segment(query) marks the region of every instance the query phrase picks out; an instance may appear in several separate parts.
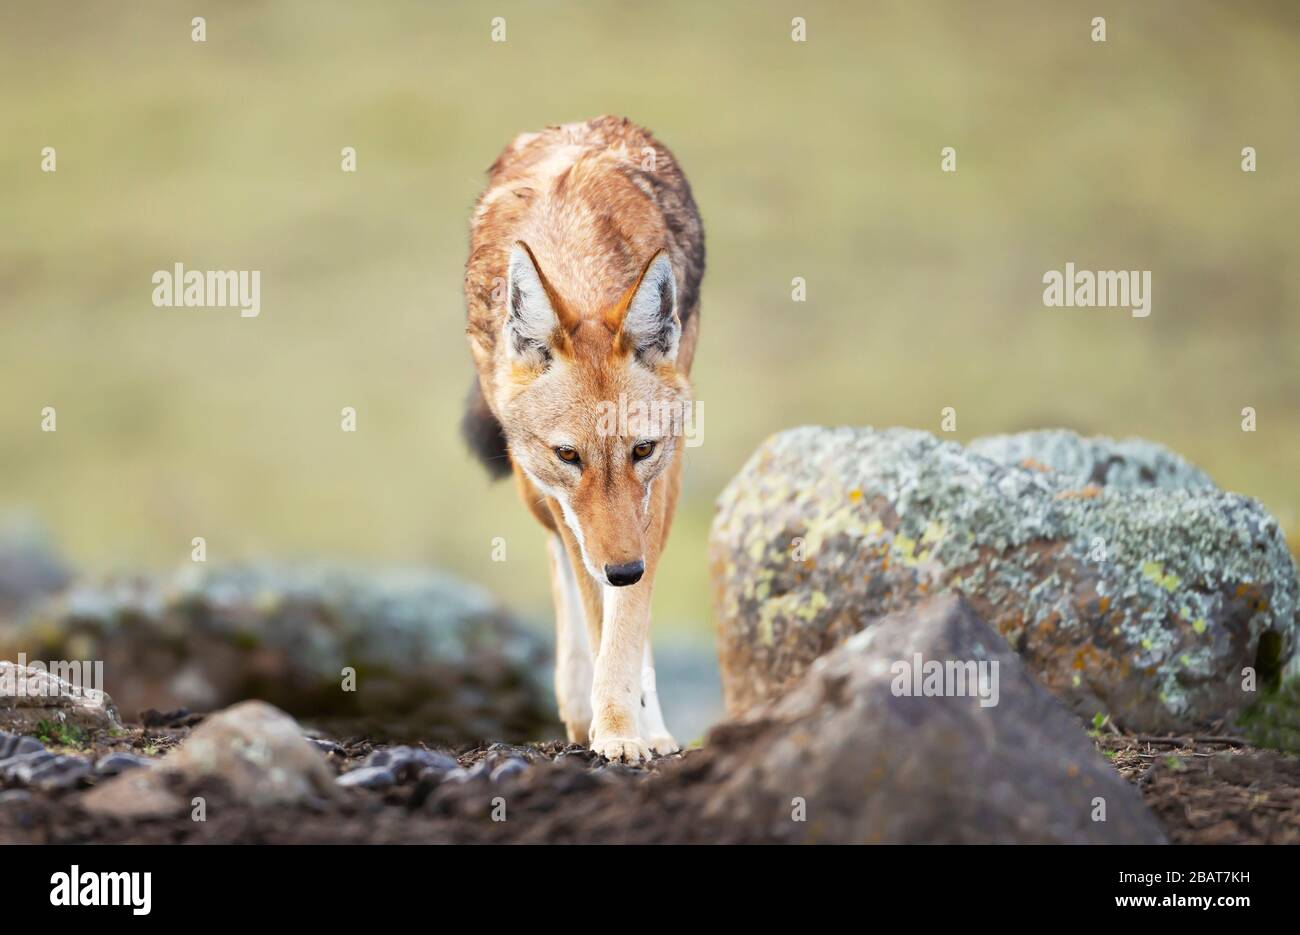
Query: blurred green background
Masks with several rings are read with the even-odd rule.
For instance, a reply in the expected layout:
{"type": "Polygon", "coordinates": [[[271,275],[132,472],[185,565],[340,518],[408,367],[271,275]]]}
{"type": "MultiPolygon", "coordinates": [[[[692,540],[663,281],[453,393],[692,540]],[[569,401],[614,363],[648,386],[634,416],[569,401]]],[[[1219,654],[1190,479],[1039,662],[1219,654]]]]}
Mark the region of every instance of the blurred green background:
{"type": "Polygon", "coordinates": [[[192,536],[206,536],[210,562],[272,555],[443,565],[482,584],[537,622],[550,619],[543,536],[506,484],[491,485],[460,442],[456,426],[472,370],[462,331],[468,212],[498,151],[518,132],[611,112],[650,126],[685,166],[706,224],[708,252],[695,392],[705,405],[705,445],[689,452],[684,498],[656,596],[657,632],[705,642],[711,638],[705,543],[714,497],[764,436],[800,423],[907,425],[938,431],[941,408],[956,407],[959,439],[1044,425],[1159,440],[1191,458],[1225,487],[1259,497],[1296,536],[1300,461],[1300,186],[1295,161],[1300,148],[1300,4],[951,2],[461,3],[207,2],[190,3],[5,3],[0,18],[0,508],[39,516],[78,565],[93,572],[174,566],[187,560],[192,536]],[[1121,310],[1043,308],[1041,275],[1070,261],[1080,268],[1153,270],[1153,314],[1142,321],[1121,310]],[[180,261],[192,269],[261,269],[263,311],[153,308],[151,274],[180,261]],[[340,172],[341,147],[357,147],[359,172],[340,172]],[[359,432],[340,432],[341,407],[358,409],[359,432]],[[58,173],[40,172],[41,147],[57,148],[58,173]],[[39,431],[43,406],[57,407],[58,433],[39,431]],[[957,147],[958,172],[939,171],[943,146],[957,147]],[[207,17],[207,43],[190,41],[193,15],[207,17]],[[1240,150],[1257,148],[1259,172],[1242,173],[1240,150]],[[1242,407],[1258,410],[1258,433],[1240,431],[1242,407]],[[490,42],[492,16],[507,18],[507,42],[490,42]],[[1107,17],[1107,42],[1090,41],[1092,16],[1107,17]],[[791,42],[791,17],[806,17],[808,42],[791,42]],[[790,301],[794,276],[807,279],[807,303],[790,301]],[[496,536],[506,538],[508,562],[489,560],[496,536]]]}

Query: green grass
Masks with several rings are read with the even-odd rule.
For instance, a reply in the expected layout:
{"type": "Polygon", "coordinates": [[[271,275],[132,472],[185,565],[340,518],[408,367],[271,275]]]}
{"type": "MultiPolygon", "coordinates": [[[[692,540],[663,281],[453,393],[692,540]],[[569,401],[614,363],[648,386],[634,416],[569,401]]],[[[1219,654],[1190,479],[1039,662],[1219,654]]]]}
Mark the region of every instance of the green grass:
{"type": "Polygon", "coordinates": [[[81,749],[88,745],[89,739],[86,731],[77,726],[50,720],[43,720],[36,723],[36,738],[44,744],[75,749],[81,749]]]}
{"type": "Polygon", "coordinates": [[[683,501],[655,597],[659,625],[707,637],[710,615],[705,543],[715,495],[767,434],[806,422],[938,427],[942,407],[957,408],[959,438],[1046,425],[1152,438],[1180,450],[1228,488],[1260,497],[1296,536],[1300,466],[1300,251],[1294,89],[1300,86],[1300,31],[1294,6],[1280,3],[754,2],[623,4],[284,2],[272,4],[6,4],[0,16],[0,477],[0,509],[25,509],[47,521],[78,563],[94,572],[186,562],[193,536],[207,537],[209,560],[304,555],[447,565],[540,619],[550,614],[542,535],[507,485],[491,486],[466,454],[454,428],[472,371],[462,334],[467,215],[488,164],[516,132],[613,111],[651,126],[681,158],[703,211],[709,255],[695,386],[706,411],[705,445],[690,452],[683,501]],[[191,268],[261,269],[263,315],[249,321],[232,310],[154,309],[149,275],[179,260],[191,268]],[[1043,308],[1041,275],[1069,261],[1085,268],[1153,270],[1153,315],[1138,321],[1121,311],[1043,308]],[[339,172],[340,148],[357,147],[360,172],[339,172]],[[1108,16],[1108,43],[1088,40],[1092,16],[1108,16]],[[208,42],[191,43],[189,18],[208,16],[208,42]],[[1258,148],[1259,172],[1238,171],[1242,146],[1258,148]],[[940,148],[958,148],[958,173],[939,172],[940,148]],[[341,407],[358,408],[359,432],[339,432],[341,407]],[[807,17],[809,42],[789,41],[791,16],[807,17]],[[58,433],[38,431],[43,406],[58,408],[58,433]],[[58,148],[58,173],[38,171],[44,145],[58,148]],[[508,42],[488,41],[494,15],[508,18],[508,42]],[[1259,432],[1239,431],[1242,407],[1258,410],[1259,432]],[[808,280],[808,302],[789,301],[793,276],[808,280]],[[493,537],[506,537],[509,561],[490,562],[493,537]]]}
{"type": "Polygon", "coordinates": [[[1300,677],[1291,677],[1275,688],[1262,690],[1258,699],[1239,719],[1244,734],[1253,744],[1300,755],[1300,677]]]}

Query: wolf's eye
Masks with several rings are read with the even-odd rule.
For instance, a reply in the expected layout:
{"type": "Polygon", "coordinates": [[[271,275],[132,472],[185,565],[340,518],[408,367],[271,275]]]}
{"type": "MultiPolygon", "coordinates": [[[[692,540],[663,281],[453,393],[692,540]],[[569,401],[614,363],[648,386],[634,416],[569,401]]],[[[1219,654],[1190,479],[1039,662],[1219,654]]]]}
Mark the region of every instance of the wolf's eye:
{"type": "Polygon", "coordinates": [[[633,447],[632,452],[634,461],[642,461],[649,457],[655,450],[655,443],[652,441],[642,441],[633,447]]]}
{"type": "Polygon", "coordinates": [[[557,456],[561,461],[570,464],[577,464],[581,461],[576,449],[570,446],[560,446],[554,449],[557,456]]]}

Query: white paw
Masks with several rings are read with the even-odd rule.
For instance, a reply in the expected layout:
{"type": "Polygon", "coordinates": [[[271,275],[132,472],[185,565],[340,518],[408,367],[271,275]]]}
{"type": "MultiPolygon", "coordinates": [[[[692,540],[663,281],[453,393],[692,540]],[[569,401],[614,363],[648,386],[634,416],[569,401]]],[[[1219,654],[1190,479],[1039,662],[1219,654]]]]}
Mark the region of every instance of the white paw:
{"type": "Polygon", "coordinates": [[[652,751],[657,755],[667,755],[679,752],[681,747],[670,734],[665,734],[649,737],[649,745],[652,751]]]}
{"type": "Polygon", "coordinates": [[[626,738],[612,737],[592,741],[590,749],[594,752],[612,762],[625,762],[634,764],[652,759],[653,755],[649,746],[638,738],[626,738]]]}

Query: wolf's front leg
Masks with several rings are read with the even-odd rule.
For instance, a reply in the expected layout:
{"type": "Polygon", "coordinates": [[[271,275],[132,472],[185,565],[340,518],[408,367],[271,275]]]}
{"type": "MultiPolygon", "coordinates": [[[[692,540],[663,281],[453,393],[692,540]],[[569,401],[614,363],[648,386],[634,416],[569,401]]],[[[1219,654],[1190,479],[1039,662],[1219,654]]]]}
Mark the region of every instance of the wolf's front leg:
{"type": "Polygon", "coordinates": [[[551,561],[552,587],[556,617],[556,661],[555,682],[557,705],[569,742],[587,745],[591,722],[592,654],[578,581],[564,543],[557,535],[548,542],[551,561]]]}
{"type": "Polygon", "coordinates": [[[651,748],[640,732],[641,675],[644,645],[649,627],[652,568],[648,567],[641,581],[631,586],[605,588],[600,648],[595,659],[592,699],[593,715],[590,749],[611,760],[634,763],[652,758],[651,748]]]}
{"type": "Polygon", "coordinates": [[[654,753],[664,755],[678,752],[681,748],[670,733],[665,723],[658,699],[656,679],[650,636],[648,632],[644,641],[643,660],[641,670],[641,699],[639,711],[641,729],[639,734],[645,738],[654,753]]]}

